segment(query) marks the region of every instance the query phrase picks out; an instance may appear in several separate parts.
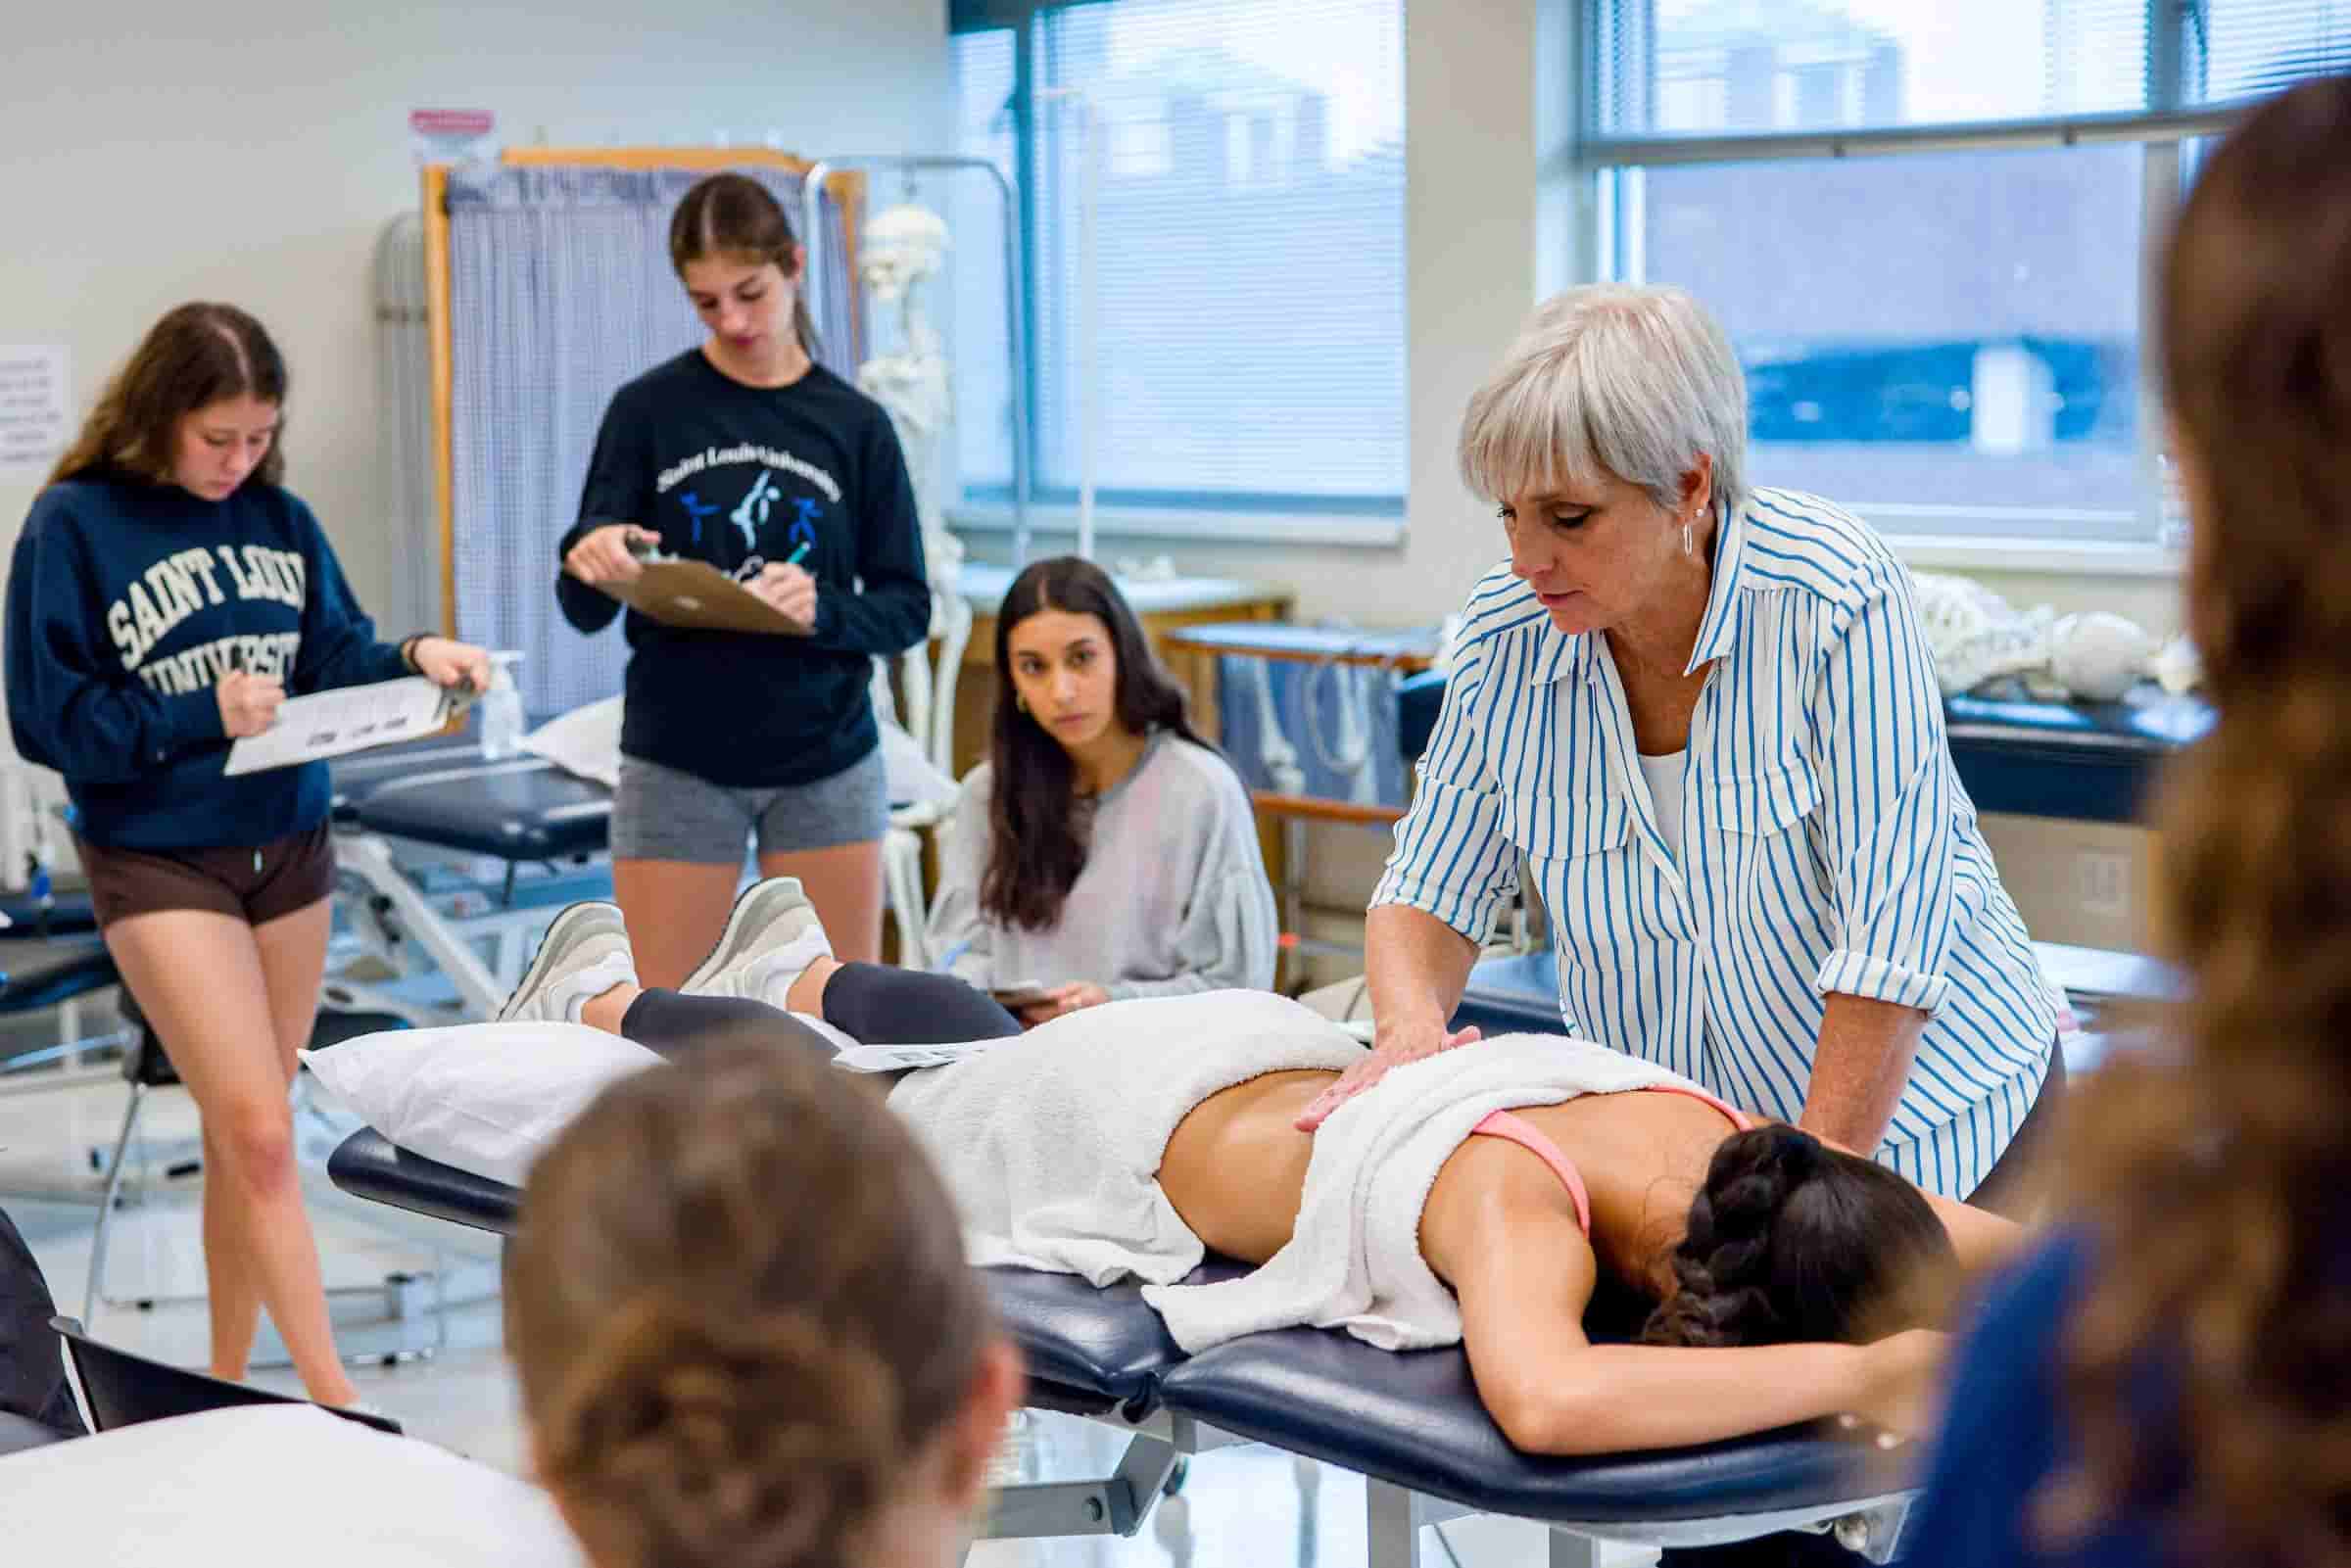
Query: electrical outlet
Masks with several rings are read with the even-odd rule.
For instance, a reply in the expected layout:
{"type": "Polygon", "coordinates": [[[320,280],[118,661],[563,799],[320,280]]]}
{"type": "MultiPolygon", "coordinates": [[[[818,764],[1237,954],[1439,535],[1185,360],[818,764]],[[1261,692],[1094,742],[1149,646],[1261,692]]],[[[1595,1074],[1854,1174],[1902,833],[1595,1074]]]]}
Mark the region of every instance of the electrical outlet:
{"type": "Polygon", "coordinates": [[[2131,869],[2129,857],[2124,853],[2108,850],[2085,850],[2077,853],[2075,860],[2077,895],[2080,906],[2086,913],[2116,917],[2129,915],[2131,907],[2131,869]]]}

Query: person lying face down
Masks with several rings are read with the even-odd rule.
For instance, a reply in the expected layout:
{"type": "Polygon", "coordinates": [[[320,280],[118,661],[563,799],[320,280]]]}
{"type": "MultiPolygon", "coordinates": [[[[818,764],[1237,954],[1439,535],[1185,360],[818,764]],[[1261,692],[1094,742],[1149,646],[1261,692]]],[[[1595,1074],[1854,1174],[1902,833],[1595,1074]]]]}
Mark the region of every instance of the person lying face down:
{"type": "MultiPolygon", "coordinates": [[[[1584,1040],[1531,1036],[1481,1043],[1404,1068],[1309,1135],[1295,1121],[1362,1051],[1345,1031],[1281,996],[1228,991],[1107,1003],[1023,1032],[1010,1017],[959,1061],[898,1075],[888,1103],[932,1156],[959,1213],[970,1262],[1082,1274],[1097,1286],[1133,1276],[1187,1351],[1252,1330],[1305,1323],[1345,1327],[1377,1345],[1465,1345],[1482,1402],[1512,1444],[1535,1453],[1606,1452],[1704,1442],[1851,1410],[1905,1430],[1941,1336],[1911,1331],[1852,1344],[1917,1317],[1902,1287],[1953,1255],[1977,1262],[2008,1245],[2016,1229],[1783,1124],[1757,1125],[1669,1071],[1584,1040]],[[1605,1278],[1656,1305],[1641,1345],[1593,1345],[1583,1323],[1605,1278]],[[1260,1267],[1243,1281],[1197,1290],[1177,1284],[1212,1251],[1260,1267]],[[1316,1273],[1332,1257],[1372,1259],[1368,1286],[1316,1273]],[[1359,1160],[1367,1207],[1349,1210],[1350,1159],[1359,1160]]],[[[807,946],[805,903],[752,892],[741,904],[777,927],[737,933],[750,986],[716,978],[703,996],[610,986],[570,1018],[621,1033],[698,1074],[710,1041],[765,1040],[770,1051],[829,1063],[837,1046],[772,1003],[781,1001],[871,1045],[936,1043],[943,976],[804,958],[781,969],[768,957],[807,946]],[[832,994],[854,978],[861,1030],[832,994]]],[[[815,1184],[769,1175],[752,1191],[833,1191],[842,1177],[815,1184]]],[[[732,1140],[709,1137],[696,1158],[726,1161],[732,1140]]],[[[856,1214],[804,1203],[841,1228],[856,1214]]],[[[733,1252],[716,1240],[708,1266],[724,1270],[733,1252]]],[[[616,922],[599,940],[626,943],[616,922]]]]}
{"type": "MultiPolygon", "coordinates": [[[[1458,1302],[1459,1329],[1481,1400],[1512,1445],[1533,1453],[1602,1453],[1704,1442],[1848,1411],[1906,1432],[1942,1337],[1898,1330],[1927,1320],[1925,1289],[1962,1256],[1981,1259],[2008,1246],[2015,1226],[1923,1193],[1895,1173],[1782,1123],[1757,1123],[1681,1083],[1584,1041],[1521,1038],[1471,1046],[1447,1057],[1482,1079],[1479,1094],[1522,1076],[1516,1111],[1485,1117],[1441,1156],[1411,1233],[1418,1258],[1458,1302]],[[1655,1305],[1636,1344],[1594,1344],[1584,1325],[1606,1284],[1655,1305]]],[[[1335,1078],[1326,1070],[1269,1072],[1212,1094],[1181,1118],[1153,1176],[1158,1189],[1206,1247],[1275,1272],[1283,1249],[1313,1245],[1307,1227],[1331,1220],[1315,1196],[1323,1157],[1294,1117],[1335,1078]]],[[[1380,1284],[1380,1168],[1356,1248],[1373,1260],[1371,1320],[1410,1317],[1411,1283],[1380,1284]]],[[[1183,1289],[1145,1292],[1182,1344],[1218,1317],[1194,1315],[1183,1289]]],[[[1407,1083],[1366,1114],[1393,1117],[1445,1087],[1407,1083]]],[[[1347,1325],[1350,1302],[1324,1299],[1298,1320],[1347,1325]]],[[[1375,1147],[1409,1162],[1414,1142],[1402,1137],[1375,1147]]],[[[949,1167],[960,1198],[969,1173],[949,1167]]]]}
{"type": "Polygon", "coordinates": [[[570,1126],[535,1166],[523,1196],[505,1285],[506,1337],[519,1376],[532,1463],[597,1568],[941,1568],[958,1560],[980,1504],[987,1462],[1023,1386],[1019,1361],[965,1260],[948,1196],[905,1128],[861,1084],[802,1054],[723,1043],[699,1054],[691,1071],[662,1069],[617,1083],[570,1126]]]}

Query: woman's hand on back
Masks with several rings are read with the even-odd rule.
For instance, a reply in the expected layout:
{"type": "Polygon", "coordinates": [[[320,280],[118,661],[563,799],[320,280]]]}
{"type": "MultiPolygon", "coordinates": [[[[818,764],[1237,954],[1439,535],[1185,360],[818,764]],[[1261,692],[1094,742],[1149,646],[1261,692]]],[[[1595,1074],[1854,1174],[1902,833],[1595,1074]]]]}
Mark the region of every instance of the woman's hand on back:
{"type": "Polygon", "coordinates": [[[632,543],[654,546],[660,541],[657,533],[632,524],[618,523],[601,525],[584,534],[565,556],[564,570],[581,582],[592,586],[635,581],[642,573],[642,565],[629,547],[632,543]]]}
{"type": "Polygon", "coordinates": [[[1483,1036],[1475,1025],[1448,1032],[1440,1022],[1431,1028],[1381,1030],[1371,1053],[1351,1067],[1302,1113],[1295,1124],[1299,1130],[1313,1132],[1344,1103],[1377,1083],[1392,1069],[1448,1050],[1477,1042],[1483,1036]]]}
{"type": "Polygon", "coordinates": [[[233,739],[258,736],[272,726],[285,696],[282,683],[276,678],[240,670],[225,675],[215,690],[226,736],[233,739]]]}

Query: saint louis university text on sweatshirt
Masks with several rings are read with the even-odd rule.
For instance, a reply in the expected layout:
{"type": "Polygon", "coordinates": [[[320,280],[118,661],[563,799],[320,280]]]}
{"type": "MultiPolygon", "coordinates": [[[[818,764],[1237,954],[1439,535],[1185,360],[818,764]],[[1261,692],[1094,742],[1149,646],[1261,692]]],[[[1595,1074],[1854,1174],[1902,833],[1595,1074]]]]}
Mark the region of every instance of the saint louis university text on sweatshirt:
{"type": "Polygon", "coordinates": [[[7,588],[6,683],[11,732],[22,756],[64,774],[85,838],[106,846],[164,851],[259,844],[317,827],[327,814],[331,787],[324,763],[226,779],[226,742],[216,688],[233,667],[280,678],[289,696],[403,676],[398,647],[377,641],[310,508],[283,489],[251,480],[219,503],[133,477],[109,475],[55,484],[38,495],[17,543],[7,588]]]}

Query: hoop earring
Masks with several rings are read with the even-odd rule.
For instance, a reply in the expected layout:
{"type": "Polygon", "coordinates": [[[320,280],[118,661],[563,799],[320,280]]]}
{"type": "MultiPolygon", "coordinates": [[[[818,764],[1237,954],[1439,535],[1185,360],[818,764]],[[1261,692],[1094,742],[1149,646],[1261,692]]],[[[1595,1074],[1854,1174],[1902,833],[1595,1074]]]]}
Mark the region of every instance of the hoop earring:
{"type": "Polygon", "coordinates": [[[1681,531],[1681,543],[1682,550],[1685,555],[1694,559],[1696,554],[1694,536],[1694,518],[1685,518],[1681,531]]]}

